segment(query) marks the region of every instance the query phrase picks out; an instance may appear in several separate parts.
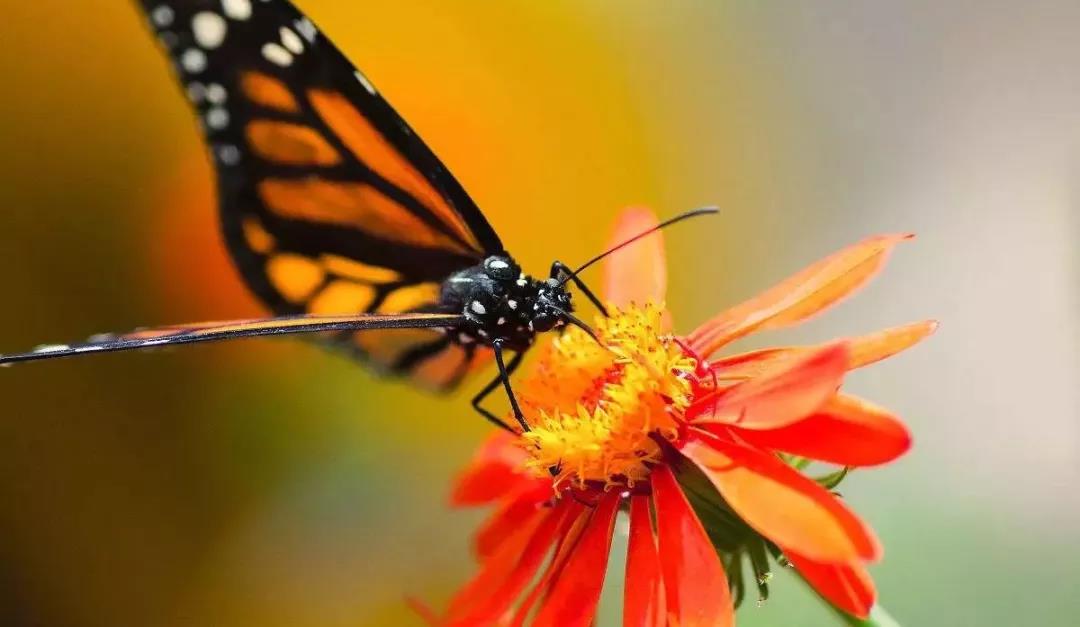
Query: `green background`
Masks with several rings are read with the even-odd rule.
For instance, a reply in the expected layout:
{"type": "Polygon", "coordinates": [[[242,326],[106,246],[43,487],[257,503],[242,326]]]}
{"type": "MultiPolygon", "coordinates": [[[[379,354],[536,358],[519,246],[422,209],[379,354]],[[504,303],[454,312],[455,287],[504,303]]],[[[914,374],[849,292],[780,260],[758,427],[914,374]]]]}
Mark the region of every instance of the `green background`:
{"type": "MultiPolygon", "coordinates": [[[[301,5],[371,78],[459,177],[528,270],[543,274],[554,257],[572,264],[598,251],[619,208],[646,204],[664,215],[708,203],[721,204],[724,215],[668,233],[672,309],[681,331],[830,251],[874,232],[916,231],[920,239],[902,246],[884,275],[856,300],[797,330],[754,338],[747,346],[821,340],[929,317],[943,321],[938,335],[906,355],[851,376],[848,388],[901,414],[917,436],[914,451],[894,465],[851,475],[844,496],[879,530],[887,558],[873,569],[885,606],[905,625],[1070,625],[1078,612],[1080,476],[1080,349],[1077,178],[1080,173],[1080,7],[1075,2],[737,3],[730,2],[409,0],[395,3],[306,0],[301,5]]],[[[440,604],[471,571],[466,542],[479,513],[450,511],[445,504],[449,481],[487,429],[466,407],[478,381],[448,399],[424,396],[300,342],[253,342],[15,367],[0,374],[0,623],[16,626],[362,626],[412,624],[406,593],[440,604]]],[[[248,316],[258,309],[231,272],[217,241],[210,177],[194,122],[131,2],[1,1],[0,80],[0,347],[11,350],[138,326],[248,316]]],[[[781,575],[766,606],[740,610],[739,625],[830,625],[833,619],[796,581],[781,575]]],[[[617,588],[605,597],[604,625],[618,624],[617,588]]]]}

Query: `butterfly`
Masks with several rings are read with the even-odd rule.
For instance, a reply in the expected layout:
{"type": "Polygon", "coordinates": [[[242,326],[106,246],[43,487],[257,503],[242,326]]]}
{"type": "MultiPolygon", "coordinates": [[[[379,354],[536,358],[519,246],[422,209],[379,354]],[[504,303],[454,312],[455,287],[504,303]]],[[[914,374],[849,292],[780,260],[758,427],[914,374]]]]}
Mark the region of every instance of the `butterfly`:
{"type": "MultiPolygon", "coordinates": [[[[217,179],[220,218],[226,247],[245,283],[276,316],[272,318],[174,326],[99,337],[84,343],[40,346],[32,352],[0,356],[0,365],[48,358],[247,337],[307,333],[387,373],[404,376],[432,389],[449,390],[493,353],[499,375],[473,397],[472,406],[495,425],[512,428],[481,404],[502,383],[520,429],[528,430],[509,380],[538,333],[573,325],[592,331],[576,317],[567,284],[572,283],[604,314],[604,306],[577,275],[603,254],[574,270],[556,260],[547,279],[524,274],[484,216],[449,171],[358,69],[288,0],[138,0],[201,123],[217,179]]],[[[679,215],[656,228],[715,209],[707,208],[679,215]]],[[[642,232],[611,251],[648,234],[642,232]]]]}

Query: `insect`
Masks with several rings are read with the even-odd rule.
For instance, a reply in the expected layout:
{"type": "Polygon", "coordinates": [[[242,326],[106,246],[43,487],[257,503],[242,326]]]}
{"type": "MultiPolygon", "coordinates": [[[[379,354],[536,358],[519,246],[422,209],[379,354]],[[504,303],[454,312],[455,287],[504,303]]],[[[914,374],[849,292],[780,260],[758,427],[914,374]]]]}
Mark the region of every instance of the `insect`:
{"type": "MultiPolygon", "coordinates": [[[[387,373],[405,376],[433,389],[454,388],[488,354],[493,353],[499,374],[472,399],[472,406],[494,424],[511,428],[481,404],[502,383],[520,428],[529,429],[514,396],[509,378],[538,333],[574,324],[592,333],[575,315],[567,283],[572,283],[603,313],[604,307],[577,274],[605,255],[600,255],[575,270],[555,261],[547,279],[537,279],[523,273],[484,216],[443,164],[370,83],[304,15],[287,0],[139,0],[200,122],[216,173],[221,223],[227,248],[245,282],[277,318],[183,325],[94,338],[80,344],[40,346],[30,353],[0,355],[0,365],[57,357],[256,336],[310,333],[387,373]]],[[[681,214],[655,228],[716,210],[707,208],[681,214]]]]}

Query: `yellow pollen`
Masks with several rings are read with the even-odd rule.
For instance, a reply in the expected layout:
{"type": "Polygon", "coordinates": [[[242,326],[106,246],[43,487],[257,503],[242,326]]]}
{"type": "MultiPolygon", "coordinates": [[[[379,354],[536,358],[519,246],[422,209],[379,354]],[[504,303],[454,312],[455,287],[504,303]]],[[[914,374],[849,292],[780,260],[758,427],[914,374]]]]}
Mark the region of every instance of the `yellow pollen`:
{"type": "Polygon", "coordinates": [[[527,466],[539,476],[550,476],[551,469],[557,469],[556,483],[580,486],[597,481],[606,486],[629,486],[648,478],[650,464],[659,461],[662,451],[654,435],[670,440],[677,435],[680,417],[689,403],[695,363],[662,328],[663,307],[650,306],[613,310],[610,318],[598,317],[595,330],[603,345],[598,344],[579,328],[571,328],[544,349],[535,372],[522,382],[520,399],[533,431],[523,434],[521,443],[530,456],[527,466]]]}

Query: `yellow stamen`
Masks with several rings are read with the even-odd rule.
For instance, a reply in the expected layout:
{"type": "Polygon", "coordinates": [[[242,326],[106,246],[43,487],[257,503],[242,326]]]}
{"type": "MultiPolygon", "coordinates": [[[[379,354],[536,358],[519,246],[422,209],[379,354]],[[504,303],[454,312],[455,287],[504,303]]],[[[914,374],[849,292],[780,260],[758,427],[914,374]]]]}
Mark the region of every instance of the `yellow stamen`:
{"type": "Polygon", "coordinates": [[[690,403],[691,377],[696,364],[669,335],[662,334],[662,308],[653,306],[613,310],[611,318],[598,318],[595,329],[602,346],[578,328],[571,328],[545,348],[535,372],[523,382],[521,397],[532,430],[522,436],[522,445],[531,456],[527,466],[538,475],[547,475],[553,468],[557,470],[556,484],[584,485],[587,481],[609,485],[630,486],[649,477],[649,464],[659,461],[662,451],[653,434],[671,440],[677,435],[679,416],[690,403]]]}

